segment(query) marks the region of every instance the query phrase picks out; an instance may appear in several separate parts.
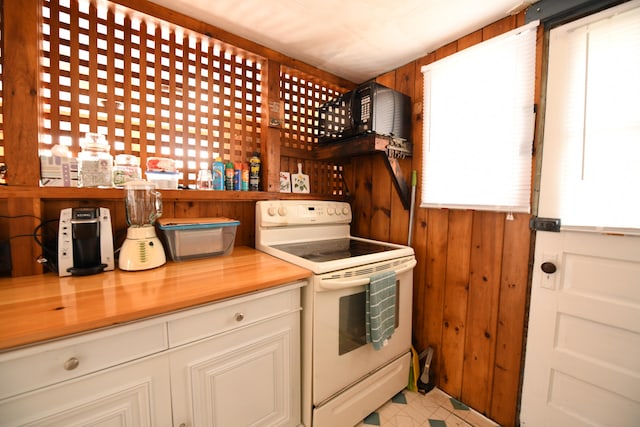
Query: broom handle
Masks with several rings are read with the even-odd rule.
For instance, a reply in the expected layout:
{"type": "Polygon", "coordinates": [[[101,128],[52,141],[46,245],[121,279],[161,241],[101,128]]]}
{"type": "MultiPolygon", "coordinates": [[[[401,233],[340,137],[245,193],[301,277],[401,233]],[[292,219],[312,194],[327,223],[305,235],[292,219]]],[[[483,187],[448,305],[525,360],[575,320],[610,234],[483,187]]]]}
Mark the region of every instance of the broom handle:
{"type": "Polygon", "coordinates": [[[411,247],[412,237],[413,223],[414,215],[415,201],[415,197],[417,181],[417,171],[413,169],[411,183],[412,187],[411,195],[410,212],[409,222],[408,237],[408,241],[407,245],[411,247]]]}

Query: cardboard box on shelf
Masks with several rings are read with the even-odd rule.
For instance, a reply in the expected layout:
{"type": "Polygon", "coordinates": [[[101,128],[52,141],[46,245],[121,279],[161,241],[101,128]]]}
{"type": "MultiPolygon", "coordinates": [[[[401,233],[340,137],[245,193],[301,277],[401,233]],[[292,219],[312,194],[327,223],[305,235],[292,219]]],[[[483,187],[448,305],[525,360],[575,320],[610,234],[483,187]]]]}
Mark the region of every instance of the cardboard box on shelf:
{"type": "Polygon", "coordinates": [[[46,187],[77,187],[78,183],[78,166],[77,159],[68,157],[54,156],[48,156],[40,155],[41,174],[40,185],[46,187]]]}

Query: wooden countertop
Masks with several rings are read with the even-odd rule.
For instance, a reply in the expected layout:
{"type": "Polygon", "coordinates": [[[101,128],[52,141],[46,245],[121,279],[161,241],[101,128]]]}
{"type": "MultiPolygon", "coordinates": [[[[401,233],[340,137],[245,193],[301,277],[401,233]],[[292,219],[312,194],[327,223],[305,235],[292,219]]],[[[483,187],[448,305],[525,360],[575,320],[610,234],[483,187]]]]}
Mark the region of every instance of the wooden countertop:
{"type": "Polygon", "coordinates": [[[148,317],[269,288],[312,276],[309,271],[248,247],[236,247],[231,255],[227,256],[176,262],[169,261],[164,266],[151,270],[132,272],[117,270],[90,276],[60,278],[53,273],[25,277],[0,279],[0,351],[15,347],[148,317]]]}

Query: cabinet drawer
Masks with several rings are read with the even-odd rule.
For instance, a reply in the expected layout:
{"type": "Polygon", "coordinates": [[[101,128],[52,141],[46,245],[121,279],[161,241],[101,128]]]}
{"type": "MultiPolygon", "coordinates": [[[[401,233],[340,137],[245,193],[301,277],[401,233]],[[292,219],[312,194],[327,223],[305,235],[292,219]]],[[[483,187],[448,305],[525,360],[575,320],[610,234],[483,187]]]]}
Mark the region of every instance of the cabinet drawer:
{"type": "Polygon", "coordinates": [[[0,354],[0,385],[0,399],[59,382],[77,377],[167,349],[166,325],[162,321],[124,326],[74,337],[0,354]]]}
{"type": "Polygon", "coordinates": [[[288,290],[268,291],[237,298],[191,310],[182,317],[171,320],[168,323],[169,346],[173,347],[215,335],[292,312],[300,310],[300,292],[299,287],[305,285],[307,282],[300,282],[288,290]]]}

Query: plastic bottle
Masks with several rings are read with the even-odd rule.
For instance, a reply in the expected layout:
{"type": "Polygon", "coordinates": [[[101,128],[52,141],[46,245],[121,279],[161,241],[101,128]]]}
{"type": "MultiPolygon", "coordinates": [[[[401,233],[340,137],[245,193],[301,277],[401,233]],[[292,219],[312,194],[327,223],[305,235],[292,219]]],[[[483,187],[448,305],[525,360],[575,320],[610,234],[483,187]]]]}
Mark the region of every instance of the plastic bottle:
{"type": "Polygon", "coordinates": [[[213,190],[225,190],[225,165],[220,157],[217,157],[212,167],[213,183],[213,190]]]}
{"type": "Polygon", "coordinates": [[[254,152],[253,155],[249,161],[250,165],[249,178],[249,191],[259,191],[260,185],[260,175],[261,163],[260,158],[258,152],[254,152]]]}
{"type": "Polygon", "coordinates": [[[242,166],[242,175],[241,190],[244,191],[248,191],[249,187],[249,167],[248,163],[243,163],[242,166]]]}
{"type": "Polygon", "coordinates": [[[234,173],[234,166],[233,162],[230,161],[226,163],[225,172],[225,189],[228,190],[233,190],[234,186],[233,187],[234,173]]]}
{"type": "Polygon", "coordinates": [[[202,169],[198,171],[196,183],[196,189],[203,190],[212,190],[212,171],[208,169],[202,169]]]}
{"type": "Polygon", "coordinates": [[[241,166],[239,163],[235,169],[234,168],[233,186],[233,190],[240,191],[241,189],[241,180],[242,182],[241,173],[241,166]]]}

